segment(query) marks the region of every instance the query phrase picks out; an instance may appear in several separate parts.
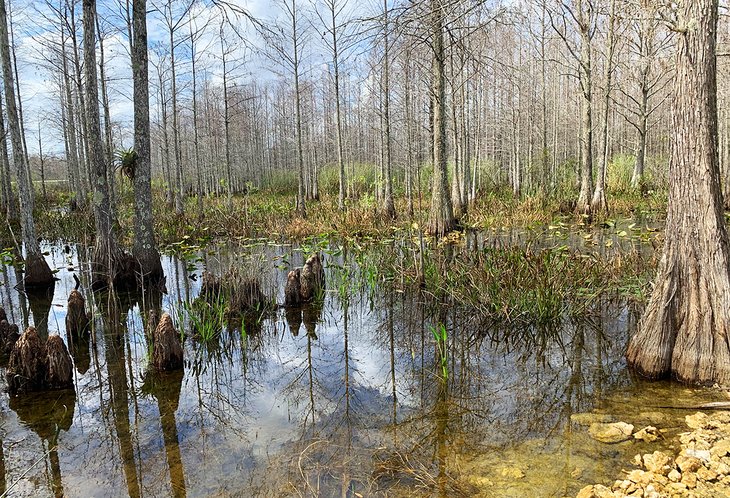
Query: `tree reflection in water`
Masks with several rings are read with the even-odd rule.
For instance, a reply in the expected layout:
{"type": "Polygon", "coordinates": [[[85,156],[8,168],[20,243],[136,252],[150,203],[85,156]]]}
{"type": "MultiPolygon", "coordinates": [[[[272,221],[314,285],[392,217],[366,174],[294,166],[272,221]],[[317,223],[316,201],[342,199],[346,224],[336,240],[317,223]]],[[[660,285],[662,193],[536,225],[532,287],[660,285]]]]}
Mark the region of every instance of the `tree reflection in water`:
{"type": "MultiPolygon", "coordinates": [[[[636,320],[636,311],[620,299],[600,299],[581,316],[567,316],[558,323],[518,327],[506,323],[486,322],[431,292],[401,286],[396,274],[391,281],[378,280],[373,288],[361,285],[357,258],[347,250],[329,259],[327,282],[339,282],[331,272],[344,271],[347,292],[327,292],[322,302],[255,320],[231,321],[216,339],[204,343],[183,327],[186,371],[160,378],[148,374],[148,347],[144,333],[150,309],[163,309],[177,319],[176,306],[197,296],[201,281],[190,279],[186,261],[164,258],[170,295],[119,296],[107,293],[88,296],[94,314],[93,342],[80,341],[70,347],[76,366],[76,399],[67,401],[77,421],[58,436],[27,421],[31,414],[48,412],[36,398],[25,413],[0,409],[6,482],[11,484],[25,469],[17,465],[17,451],[42,455],[51,448],[47,461],[51,476],[37,494],[93,494],[98,489],[121,489],[130,496],[241,494],[249,496],[391,494],[469,495],[480,488],[474,476],[486,477],[516,496],[530,496],[521,488],[510,488],[499,470],[532,458],[545,463],[553,474],[549,490],[570,495],[582,483],[571,475],[585,454],[598,451],[583,437],[586,430],[570,425],[571,414],[601,406],[609,396],[635,392],[622,360],[625,341],[636,320]],[[447,331],[448,376],[444,376],[431,328],[443,324],[447,331]],[[42,450],[24,435],[29,428],[43,440],[42,450]]],[[[260,244],[240,251],[257,251],[273,265],[285,254],[293,262],[293,248],[260,244]]],[[[50,303],[29,302],[33,322],[44,320],[52,334],[64,320],[48,320],[50,303]]],[[[63,303],[74,284],[69,271],[60,271],[53,303],[63,303]]],[[[21,293],[0,292],[2,306],[13,305],[8,314],[22,319],[21,293]]],[[[33,468],[24,479],[29,488],[42,480],[43,470],[33,468]]],[[[396,243],[372,251],[393,251],[380,259],[404,257],[396,243]]],[[[208,265],[224,265],[226,247],[208,258],[208,265]]],[[[275,289],[284,287],[285,271],[272,270],[275,289]]],[[[523,464],[525,487],[539,476],[523,464]]],[[[9,268],[1,278],[12,287],[17,278],[9,268]]],[[[585,475],[596,483],[603,468],[585,475]]],[[[619,456],[603,455],[607,461],[619,461],[619,456]]],[[[443,258],[458,258],[457,249],[443,258]]]]}

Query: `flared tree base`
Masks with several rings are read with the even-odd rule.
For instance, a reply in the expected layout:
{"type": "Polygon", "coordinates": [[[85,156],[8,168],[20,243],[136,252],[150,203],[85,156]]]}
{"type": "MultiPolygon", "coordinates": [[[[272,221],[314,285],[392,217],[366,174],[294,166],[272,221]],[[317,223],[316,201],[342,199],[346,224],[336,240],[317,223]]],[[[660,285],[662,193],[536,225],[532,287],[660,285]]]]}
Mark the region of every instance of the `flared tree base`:
{"type": "Polygon", "coordinates": [[[56,280],[50,268],[42,254],[27,256],[24,266],[24,275],[23,282],[26,289],[41,289],[46,288],[53,284],[56,280]]]}

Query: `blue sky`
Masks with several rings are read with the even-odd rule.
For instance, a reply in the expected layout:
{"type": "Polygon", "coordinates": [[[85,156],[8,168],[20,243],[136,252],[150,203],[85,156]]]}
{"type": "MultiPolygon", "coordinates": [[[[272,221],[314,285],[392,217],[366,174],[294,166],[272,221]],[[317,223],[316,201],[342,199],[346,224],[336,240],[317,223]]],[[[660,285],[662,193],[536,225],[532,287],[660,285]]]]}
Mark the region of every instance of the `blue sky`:
{"type": "MultiPolygon", "coordinates": [[[[38,150],[38,130],[40,125],[45,153],[63,155],[63,136],[52,121],[60,121],[60,109],[57,96],[57,86],[54,75],[42,66],[42,55],[45,51],[41,40],[45,37],[59,37],[52,24],[43,20],[43,13],[48,11],[45,3],[37,0],[14,0],[12,3],[16,51],[20,71],[19,75],[29,153],[36,154],[38,150]]],[[[131,73],[126,32],[113,31],[104,41],[108,87],[112,120],[126,129],[125,142],[129,142],[132,116],[131,91],[131,73]]],[[[240,81],[249,78],[263,79],[274,77],[275,62],[263,56],[264,41],[243,19],[238,27],[246,34],[247,41],[254,49],[248,51],[246,68],[237,75],[240,81]]],[[[219,21],[213,21],[209,30],[198,43],[198,50],[208,49],[200,64],[214,83],[221,83],[221,69],[218,56],[220,50],[218,31],[219,21]]],[[[262,0],[228,0],[230,4],[246,9],[254,17],[268,23],[282,17],[277,2],[262,0]]],[[[151,62],[155,59],[154,48],[156,44],[168,45],[168,32],[162,16],[157,12],[151,12],[147,19],[151,62]]],[[[122,26],[118,0],[98,0],[98,8],[103,26],[122,26]]],[[[308,65],[315,67],[326,64],[327,57],[319,41],[319,33],[311,32],[308,53],[308,65]]],[[[220,17],[215,7],[200,2],[193,8],[192,23],[201,26],[209,19],[220,17]]],[[[367,0],[363,2],[350,1],[345,11],[351,15],[376,12],[382,8],[380,2],[367,0]]],[[[189,46],[186,42],[176,50],[176,56],[182,63],[178,70],[179,87],[189,76],[189,46]]],[[[188,36],[190,20],[186,20],[180,28],[178,36],[188,36]]],[[[300,8],[311,12],[314,7],[312,1],[300,1],[300,8]]],[[[154,9],[155,5],[164,3],[148,0],[148,9],[154,9]]],[[[317,16],[309,15],[312,23],[318,24],[317,16]]],[[[156,77],[151,63],[150,81],[156,77]]],[[[230,34],[231,41],[237,37],[230,34]]],[[[76,8],[81,9],[80,1],[76,8]]]]}

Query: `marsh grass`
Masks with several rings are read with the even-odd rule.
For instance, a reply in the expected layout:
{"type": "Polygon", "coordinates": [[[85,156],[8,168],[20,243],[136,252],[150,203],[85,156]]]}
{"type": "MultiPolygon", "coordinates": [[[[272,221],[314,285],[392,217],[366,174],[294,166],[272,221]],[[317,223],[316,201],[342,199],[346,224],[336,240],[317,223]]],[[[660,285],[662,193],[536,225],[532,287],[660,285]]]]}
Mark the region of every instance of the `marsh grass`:
{"type": "Polygon", "coordinates": [[[221,295],[208,301],[198,299],[192,302],[182,302],[178,309],[179,323],[189,325],[185,328],[191,331],[195,338],[203,342],[209,342],[218,338],[226,326],[226,304],[221,295]]]}
{"type": "Polygon", "coordinates": [[[573,250],[564,245],[552,247],[536,247],[529,244],[471,249],[458,245],[427,246],[422,255],[417,240],[406,239],[383,244],[356,247],[354,256],[359,271],[352,273],[353,285],[373,297],[385,292],[419,288],[434,300],[447,303],[473,315],[476,320],[535,326],[548,326],[568,317],[580,316],[589,312],[592,304],[605,295],[613,295],[642,304],[647,298],[655,260],[637,250],[605,254],[573,250]]]}
{"type": "Polygon", "coordinates": [[[437,355],[441,371],[441,381],[445,383],[448,382],[448,357],[449,359],[448,350],[448,336],[446,328],[444,324],[440,323],[436,326],[431,326],[430,328],[432,335],[435,339],[437,355]]]}

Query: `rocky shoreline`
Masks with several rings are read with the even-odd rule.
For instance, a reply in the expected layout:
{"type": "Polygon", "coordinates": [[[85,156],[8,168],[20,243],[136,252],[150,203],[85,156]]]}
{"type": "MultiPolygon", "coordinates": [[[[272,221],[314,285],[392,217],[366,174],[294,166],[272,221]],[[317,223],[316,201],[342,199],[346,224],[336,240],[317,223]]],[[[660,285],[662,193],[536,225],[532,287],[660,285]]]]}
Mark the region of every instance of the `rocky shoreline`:
{"type": "MultiPolygon", "coordinates": [[[[730,497],[730,411],[718,411],[707,413],[700,412],[684,417],[690,431],[679,434],[680,452],[676,454],[660,451],[634,456],[632,469],[625,471],[625,475],[609,486],[598,484],[586,486],[579,491],[576,498],[610,498],[633,497],[657,498],[664,497],[730,497]]],[[[613,424],[595,423],[591,424],[590,433],[596,439],[605,438],[605,442],[616,442],[633,437],[637,439],[657,434],[655,427],[648,427],[632,434],[633,426],[619,422],[613,424]]]]}

